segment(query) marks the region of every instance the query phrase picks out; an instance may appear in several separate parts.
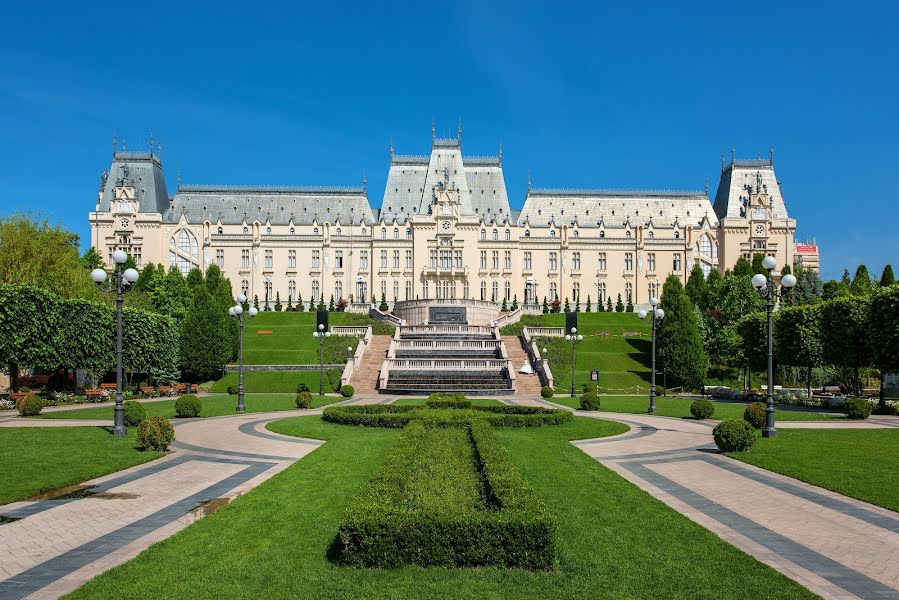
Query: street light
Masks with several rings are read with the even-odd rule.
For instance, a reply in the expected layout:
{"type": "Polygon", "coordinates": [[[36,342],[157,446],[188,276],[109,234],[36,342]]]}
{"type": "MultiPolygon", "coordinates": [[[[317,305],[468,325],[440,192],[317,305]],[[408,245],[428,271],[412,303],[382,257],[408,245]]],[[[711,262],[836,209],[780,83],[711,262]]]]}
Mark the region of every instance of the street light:
{"type": "Polygon", "coordinates": [[[578,334],[577,333],[577,327],[572,327],[569,334],[565,336],[566,341],[570,342],[572,349],[571,385],[571,397],[576,398],[575,387],[575,375],[576,353],[576,349],[575,351],[576,344],[583,340],[583,336],[578,334]]]}
{"type": "MultiPolygon", "coordinates": [[[[228,314],[239,321],[239,371],[238,394],[238,402],[236,412],[241,413],[245,412],[243,374],[243,341],[244,315],[243,304],[247,302],[247,297],[242,293],[237,296],[237,304],[229,308],[228,314]]],[[[250,306],[247,312],[247,319],[255,317],[258,312],[257,308],[250,306]]]]}
{"type": "Polygon", "coordinates": [[[122,317],[123,295],[130,290],[139,277],[137,270],[130,268],[123,270],[124,265],[128,258],[125,251],[119,249],[113,252],[114,271],[112,281],[107,282],[107,272],[101,268],[94,269],[90,274],[91,278],[103,291],[116,293],[116,386],[113,435],[124,436],[127,432],[124,419],[123,402],[122,394],[123,390],[122,379],[122,317]]]}
{"type": "Polygon", "coordinates": [[[323,347],[325,339],[331,336],[330,331],[324,331],[326,325],[322,324],[318,324],[318,330],[313,332],[313,336],[319,340],[320,348],[319,346],[320,368],[320,382],[319,395],[324,397],[323,373],[324,375],[323,360],[323,347]]]}
{"type": "Polygon", "coordinates": [[[649,414],[654,414],[656,411],[656,337],[657,328],[664,317],[664,310],[658,307],[659,303],[659,299],[651,296],[650,303],[653,312],[649,313],[644,310],[638,311],[638,317],[644,321],[648,314],[651,316],[652,324],[651,363],[651,384],[649,414]]]}
{"type": "MultiPolygon", "coordinates": [[[[782,297],[783,291],[776,288],[773,281],[773,272],[776,266],[776,259],[772,256],[766,256],[763,260],[762,265],[767,271],[767,275],[760,273],[752,276],[752,283],[761,297],[767,300],[767,380],[766,421],[762,433],[763,437],[776,437],[777,433],[774,416],[773,379],[773,312],[775,299],[782,297]]],[[[791,273],[782,277],[781,284],[782,288],[789,289],[795,286],[796,278],[791,273]]]]}

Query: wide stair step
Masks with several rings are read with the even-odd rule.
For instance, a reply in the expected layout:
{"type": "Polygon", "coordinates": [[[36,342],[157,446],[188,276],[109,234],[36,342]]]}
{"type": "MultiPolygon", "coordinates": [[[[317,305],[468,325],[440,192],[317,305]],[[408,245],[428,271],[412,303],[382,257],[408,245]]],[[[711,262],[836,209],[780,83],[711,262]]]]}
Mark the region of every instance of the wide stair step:
{"type": "Polygon", "coordinates": [[[525,351],[521,338],[512,336],[503,336],[502,339],[513,368],[516,369],[516,377],[515,384],[517,396],[539,396],[541,389],[541,382],[539,377],[536,373],[528,375],[518,372],[522,365],[530,361],[525,351]]]}

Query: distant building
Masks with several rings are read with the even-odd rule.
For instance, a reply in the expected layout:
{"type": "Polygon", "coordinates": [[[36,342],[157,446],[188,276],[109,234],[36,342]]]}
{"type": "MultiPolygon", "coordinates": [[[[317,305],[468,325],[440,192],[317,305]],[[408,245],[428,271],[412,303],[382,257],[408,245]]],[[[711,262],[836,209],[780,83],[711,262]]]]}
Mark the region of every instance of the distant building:
{"type": "Polygon", "coordinates": [[[301,295],[304,301],[335,298],[364,301],[385,296],[388,301],[421,298],[468,298],[536,304],[555,300],[604,302],[610,298],[641,305],[660,293],[665,278],[673,273],[685,280],[695,263],[707,272],[732,268],[737,259],[758,253],[775,255],[779,265],[792,265],[800,253],[793,239],[797,222],[789,217],[773,167],[773,158],[724,162],[714,205],[705,190],[683,191],[575,189],[534,189],[529,186],[521,211],[510,210],[502,166],[502,148],[495,156],[465,157],[461,151],[461,127],[457,138],[441,139],[432,134],[430,155],[396,155],[391,147],[387,184],[378,210],[371,207],[367,187],[326,187],[181,185],[173,197],[168,194],[160,157],[152,152],[114,152],[110,170],[103,175],[94,211],[89,214],[92,245],[108,260],[115,248],[125,249],[140,265],[151,262],[174,266],[186,274],[191,269],[219,265],[238,291],[273,302],[277,291],[284,303],[301,295]]]}

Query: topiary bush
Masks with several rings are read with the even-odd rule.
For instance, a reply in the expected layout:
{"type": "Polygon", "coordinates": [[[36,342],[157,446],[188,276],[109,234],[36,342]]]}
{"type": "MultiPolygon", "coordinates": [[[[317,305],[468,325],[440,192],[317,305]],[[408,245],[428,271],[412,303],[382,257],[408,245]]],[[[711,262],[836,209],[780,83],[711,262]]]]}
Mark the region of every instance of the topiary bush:
{"type": "Polygon", "coordinates": [[[41,413],[43,406],[43,402],[41,398],[33,394],[30,394],[18,400],[16,404],[19,414],[24,417],[36,416],[41,413]]]}
{"type": "Polygon", "coordinates": [[[132,400],[128,400],[123,403],[123,408],[125,425],[131,427],[139,425],[140,422],[146,419],[146,411],[144,406],[139,402],[132,400]]]}
{"type": "Polygon", "coordinates": [[[344,385],[340,388],[340,393],[342,397],[348,398],[352,397],[355,392],[354,387],[348,384],[344,385]]]}
{"type": "Polygon", "coordinates": [[[202,402],[196,395],[184,395],[175,402],[175,412],[177,417],[184,418],[195,417],[199,416],[202,409],[202,402]]]}
{"type": "Polygon", "coordinates": [[[690,405],[690,411],[694,418],[698,420],[708,419],[714,415],[714,404],[710,401],[706,399],[697,399],[690,405]]]}
{"type": "Polygon", "coordinates": [[[585,410],[592,411],[600,409],[600,399],[598,395],[595,391],[588,391],[580,396],[580,409],[585,410]]]}
{"type": "Polygon", "coordinates": [[[749,423],[753,428],[758,429],[762,428],[765,424],[766,418],[766,404],[761,402],[753,402],[746,407],[743,417],[745,421],[749,423]]]}
{"type": "Polygon", "coordinates": [[[872,405],[865,399],[856,397],[848,398],[843,406],[844,413],[845,412],[849,419],[860,420],[866,419],[871,415],[872,409],[872,405]]]}
{"type": "Polygon", "coordinates": [[[541,389],[541,394],[542,398],[547,399],[552,398],[554,395],[554,390],[552,387],[548,386],[543,386],[541,389]]]}
{"type": "Polygon", "coordinates": [[[297,394],[299,394],[303,392],[310,392],[310,390],[307,384],[305,383],[299,383],[297,386],[296,390],[297,394]]]}
{"type": "Polygon", "coordinates": [[[138,442],[141,448],[145,450],[165,451],[174,440],[175,436],[173,426],[165,419],[161,417],[149,417],[139,423],[137,431],[138,442]]]}
{"type": "Polygon", "coordinates": [[[238,392],[238,387],[234,385],[229,385],[227,388],[227,393],[230,395],[236,395],[238,392]]]}
{"type": "Polygon", "coordinates": [[[312,394],[308,391],[303,391],[296,394],[295,402],[298,409],[312,409],[312,394]]]}
{"type": "Polygon", "coordinates": [[[714,440],[718,448],[723,452],[735,452],[748,450],[754,443],[756,439],[755,431],[752,425],[745,420],[735,419],[726,419],[717,425],[713,430],[713,434],[714,440]]]}
{"type": "Polygon", "coordinates": [[[590,383],[585,383],[582,388],[582,393],[598,393],[598,389],[596,384],[590,383]]]}

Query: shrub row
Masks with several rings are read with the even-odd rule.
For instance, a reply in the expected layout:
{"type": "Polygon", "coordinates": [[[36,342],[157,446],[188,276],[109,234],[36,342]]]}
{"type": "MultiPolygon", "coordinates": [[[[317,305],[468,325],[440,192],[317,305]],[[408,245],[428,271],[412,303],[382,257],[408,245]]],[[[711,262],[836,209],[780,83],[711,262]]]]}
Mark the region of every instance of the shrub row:
{"type": "Polygon", "coordinates": [[[425,402],[425,407],[433,409],[464,409],[471,408],[472,404],[463,394],[442,394],[436,393],[430,395],[425,402]]]}
{"type": "Polygon", "coordinates": [[[476,406],[466,409],[435,409],[410,406],[376,405],[363,405],[361,406],[339,406],[326,408],[323,412],[323,420],[334,423],[374,427],[401,428],[413,420],[423,420],[431,427],[463,425],[478,419],[484,420],[497,427],[526,427],[563,424],[573,419],[571,411],[528,406],[476,406]]]}
{"type": "Polygon", "coordinates": [[[362,405],[360,406],[339,406],[326,408],[323,412],[322,419],[328,422],[341,424],[371,427],[402,428],[406,426],[412,418],[411,410],[416,407],[408,406],[376,405],[362,405]]]}
{"type": "Polygon", "coordinates": [[[346,565],[387,568],[408,565],[448,567],[475,567],[494,566],[535,570],[552,568],[555,558],[555,524],[547,508],[533,492],[513,465],[486,422],[477,419],[468,426],[452,430],[432,428],[421,422],[412,422],[397,441],[379,470],[345,512],[339,528],[341,559],[346,565]],[[430,491],[428,473],[439,471],[440,479],[430,491]],[[483,488],[478,494],[478,481],[483,488]]]}

